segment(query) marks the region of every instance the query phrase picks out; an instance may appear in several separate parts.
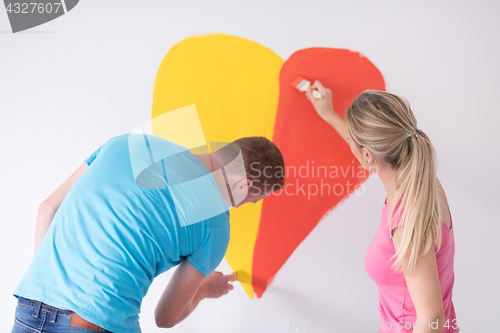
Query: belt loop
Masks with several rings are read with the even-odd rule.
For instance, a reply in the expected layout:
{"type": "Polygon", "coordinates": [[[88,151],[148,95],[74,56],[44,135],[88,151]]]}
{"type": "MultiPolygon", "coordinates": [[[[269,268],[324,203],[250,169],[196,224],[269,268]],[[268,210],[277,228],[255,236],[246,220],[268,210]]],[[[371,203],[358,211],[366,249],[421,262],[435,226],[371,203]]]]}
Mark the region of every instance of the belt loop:
{"type": "Polygon", "coordinates": [[[35,301],[36,303],[36,307],[33,314],[33,317],[38,318],[42,306],[42,302],[40,301],[35,301]]]}
{"type": "Polygon", "coordinates": [[[52,311],[50,321],[51,323],[55,323],[56,322],[56,318],[58,313],[58,310],[52,309],[52,311]]]}

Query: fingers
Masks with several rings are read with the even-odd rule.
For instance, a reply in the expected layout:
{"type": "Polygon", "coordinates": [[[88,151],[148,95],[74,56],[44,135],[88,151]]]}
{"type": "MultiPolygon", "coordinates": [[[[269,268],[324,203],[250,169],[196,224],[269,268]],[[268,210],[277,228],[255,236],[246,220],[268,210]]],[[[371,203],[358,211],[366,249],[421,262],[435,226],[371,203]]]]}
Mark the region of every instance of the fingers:
{"type": "Polygon", "coordinates": [[[322,95],[324,93],[326,89],[325,88],[321,83],[321,82],[317,80],[312,84],[311,88],[314,89],[318,90],[322,95]]]}
{"type": "Polygon", "coordinates": [[[218,282],[222,285],[226,286],[230,286],[231,288],[229,289],[232,289],[233,288],[231,282],[234,282],[234,275],[232,274],[228,275],[222,275],[218,278],[220,282],[218,282]]]}
{"type": "Polygon", "coordinates": [[[230,283],[232,280],[232,275],[225,275],[221,277],[221,278],[219,286],[219,290],[217,298],[224,295],[228,294],[228,292],[234,289],[234,286],[230,283]]]}
{"type": "Polygon", "coordinates": [[[234,289],[234,286],[230,283],[236,280],[234,274],[223,275],[221,272],[213,271],[209,278],[204,281],[204,289],[206,292],[206,298],[218,298],[221,296],[226,295],[230,291],[234,289]]]}
{"type": "Polygon", "coordinates": [[[316,106],[317,104],[317,100],[319,100],[323,98],[323,94],[321,92],[314,88],[310,87],[306,92],[307,99],[314,105],[316,106]]]}
{"type": "Polygon", "coordinates": [[[306,96],[308,100],[312,100],[313,96],[312,95],[312,90],[310,86],[305,93],[306,96]]]}
{"type": "Polygon", "coordinates": [[[234,274],[229,274],[231,275],[223,275],[223,280],[222,284],[224,289],[225,289],[225,293],[226,293],[234,288],[234,286],[229,282],[233,282],[234,280],[234,274]]]}
{"type": "Polygon", "coordinates": [[[213,277],[210,283],[210,288],[211,292],[209,298],[218,298],[226,294],[230,291],[234,289],[234,286],[230,283],[236,280],[234,274],[223,275],[221,272],[212,272],[213,277]]]}
{"type": "Polygon", "coordinates": [[[228,282],[233,282],[237,280],[235,279],[237,279],[235,274],[237,273],[232,273],[234,274],[226,275],[224,276],[228,278],[228,282]]]}
{"type": "Polygon", "coordinates": [[[221,293],[221,295],[225,295],[230,291],[234,289],[234,286],[232,284],[228,283],[224,286],[224,287],[221,293]]]}
{"type": "Polygon", "coordinates": [[[228,294],[229,290],[226,291],[222,293],[216,297],[214,298],[220,298],[220,297],[228,294]]]}
{"type": "Polygon", "coordinates": [[[220,272],[216,271],[213,271],[211,275],[213,279],[226,282],[231,282],[235,281],[235,277],[234,273],[232,274],[224,275],[220,272]]]}

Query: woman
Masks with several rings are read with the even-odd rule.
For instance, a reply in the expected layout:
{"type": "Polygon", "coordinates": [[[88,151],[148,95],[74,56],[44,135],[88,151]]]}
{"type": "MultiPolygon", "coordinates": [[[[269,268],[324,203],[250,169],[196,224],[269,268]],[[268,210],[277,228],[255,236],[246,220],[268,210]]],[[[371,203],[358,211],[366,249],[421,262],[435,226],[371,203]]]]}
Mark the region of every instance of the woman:
{"type": "Polygon", "coordinates": [[[379,287],[381,332],[459,332],[452,300],[452,291],[454,280],[453,263],[455,248],[452,222],[445,194],[436,176],[436,159],[434,149],[427,135],[417,127],[417,122],[407,101],[393,94],[380,91],[365,91],[356,98],[346,112],[345,121],[332,109],[332,92],[317,81],[305,92],[318,114],[338,132],[350,146],[352,152],[364,168],[377,173],[385,186],[387,197],[383,207],[382,222],[368,251],[365,261],[366,271],[379,287]],[[315,88],[325,97],[317,99],[311,95],[315,88]]]}

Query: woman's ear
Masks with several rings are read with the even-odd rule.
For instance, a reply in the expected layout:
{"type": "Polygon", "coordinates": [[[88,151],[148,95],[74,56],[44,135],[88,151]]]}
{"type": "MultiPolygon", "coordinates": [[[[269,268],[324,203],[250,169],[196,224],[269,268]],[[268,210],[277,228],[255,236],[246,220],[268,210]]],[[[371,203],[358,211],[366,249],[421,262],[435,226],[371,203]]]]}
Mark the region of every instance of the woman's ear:
{"type": "Polygon", "coordinates": [[[363,147],[362,150],[362,157],[365,163],[369,164],[373,162],[374,160],[373,154],[372,154],[370,150],[365,147],[363,147]]]}

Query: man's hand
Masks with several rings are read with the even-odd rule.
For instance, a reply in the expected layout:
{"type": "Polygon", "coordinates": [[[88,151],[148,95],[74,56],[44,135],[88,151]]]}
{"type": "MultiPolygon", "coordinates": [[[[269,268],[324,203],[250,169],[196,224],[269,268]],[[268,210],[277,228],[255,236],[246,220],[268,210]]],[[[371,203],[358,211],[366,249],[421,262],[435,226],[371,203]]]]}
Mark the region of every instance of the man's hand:
{"type": "Polygon", "coordinates": [[[205,298],[218,298],[226,293],[234,287],[228,282],[232,280],[232,276],[226,276],[219,272],[214,272],[207,278],[201,273],[185,258],[175,272],[161,297],[155,310],[155,319],[158,327],[167,328],[171,328],[187,317],[196,307],[201,300],[205,298]]]}
{"type": "Polygon", "coordinates": [[[200,288],[205,298],[218,298],[223,295],[227,294],[234,287],[229,283],[234,281],[233,275],[224,275],[220,272],[214,271],[211,275],[204,280],[200,288]]]}

